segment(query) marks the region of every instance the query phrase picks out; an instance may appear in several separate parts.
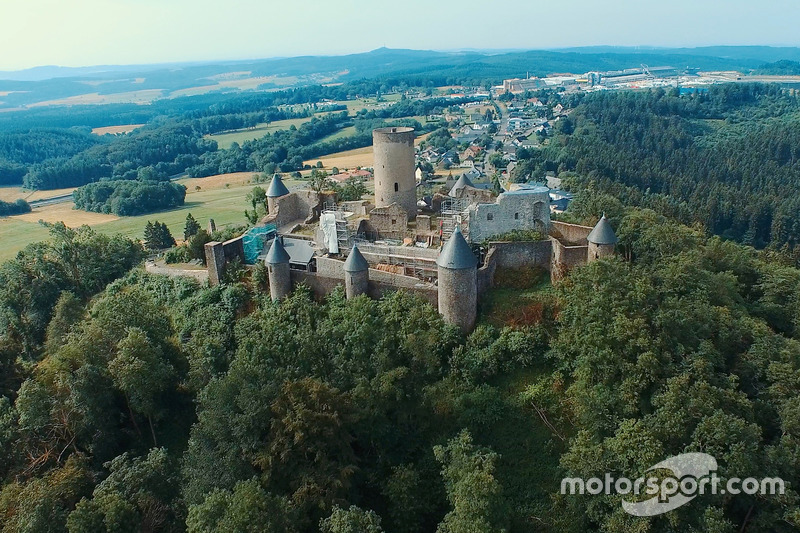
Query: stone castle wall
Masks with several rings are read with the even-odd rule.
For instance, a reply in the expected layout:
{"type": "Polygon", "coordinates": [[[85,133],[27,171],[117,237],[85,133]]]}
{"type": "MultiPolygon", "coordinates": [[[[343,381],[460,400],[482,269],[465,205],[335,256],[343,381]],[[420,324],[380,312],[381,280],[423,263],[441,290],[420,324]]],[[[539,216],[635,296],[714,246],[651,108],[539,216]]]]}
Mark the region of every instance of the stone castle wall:
{"type": "Polygon", "coordinates": [[[492,237],[504,234],[516,229],[535,229],[546,235],[550,224],[549,199],[549,192],[525,194],[505,193],[498,196],[495,203],[473,204],[469,207],[468,224],[468,239],[474,243],[481,242],[492,237]]]}
{"type": "Polygon", "coordinates": [[[587,238],[592,229],[591,227],[565,223],[558,221],[551,221],[550,235],[556,238],[572,245],[587,245],[588,243],[587,238]]]}

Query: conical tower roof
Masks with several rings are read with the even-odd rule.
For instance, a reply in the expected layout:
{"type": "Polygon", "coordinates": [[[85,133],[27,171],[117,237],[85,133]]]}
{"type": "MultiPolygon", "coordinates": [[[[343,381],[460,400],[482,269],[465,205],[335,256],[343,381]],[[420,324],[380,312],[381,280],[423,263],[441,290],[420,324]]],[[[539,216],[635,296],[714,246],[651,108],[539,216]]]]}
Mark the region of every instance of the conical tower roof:
{"type": "Polygon", "coordinates": [[[272,180],[269,188],[266,194],[268,198],[275,198],[284,196],[289,194],[289,191],[282,181],[280,175],[275,174],[272,180]]]}
{"type": "Polygon", "coordinates": [[[369,265],[367,261],[355,245],[354,245],[343,267],[345,272],[361,272],[369,270],[369,265]]]}
{"type": "Polygon", "coordinates": [[[290,257],[283,244],[281,237],[276,237],[273,241],[264,261],[269,264],[280,264],[289,263],[290,257]]]}
{"type": "Polygon", "coordinates": [[[468,186],[470,187],[474,187],[473,183],[467,178],[465,174],[462,174],[454,185],[449,192],[448,196],[454,197],[458,190],[468,186]]]}
{"type": "Polygon", "coordinates": [[[590,243],[601,245],[617,244],[618,239],[610,223],[604,213],[602,217],[588,236],[587,239],[590,243]]]}
{"type": "Polygon", "coordinates": [[[477,266],[477,259],[471,250],[468,244],[462,234],[460,229],[457,225],[455,230],[448,241],[445,243],[437,260],[437,265],[441,267],[456,270],[474,268],[477,266]]]}

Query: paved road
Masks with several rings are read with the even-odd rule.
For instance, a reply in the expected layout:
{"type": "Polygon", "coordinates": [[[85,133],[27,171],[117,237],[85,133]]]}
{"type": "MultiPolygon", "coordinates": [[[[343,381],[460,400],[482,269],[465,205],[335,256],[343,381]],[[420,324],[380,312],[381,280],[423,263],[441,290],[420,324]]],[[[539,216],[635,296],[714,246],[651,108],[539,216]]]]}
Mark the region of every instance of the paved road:
{"type": "Polygon", "coordinates": [[[29,205],[33,208],[37,207],[41,207],[54,204],[70,202],[73,198],[73,196],[70,192],[70,194],[62,195],[44,199],[29,202],[29,205]]]}

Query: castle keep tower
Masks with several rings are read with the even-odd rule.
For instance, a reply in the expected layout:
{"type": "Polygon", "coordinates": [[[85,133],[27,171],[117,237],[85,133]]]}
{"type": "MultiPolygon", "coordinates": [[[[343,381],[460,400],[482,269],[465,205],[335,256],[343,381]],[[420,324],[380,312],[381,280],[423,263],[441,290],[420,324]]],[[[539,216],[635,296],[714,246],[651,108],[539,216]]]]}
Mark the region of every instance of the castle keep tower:
{"type": "Polygon", "coordinates": [[[346,298],[350,299],[362,294],[367,294],[368,290],[369,272],[369,264],[355,245],[344,264],[345,280],[346,298]]]}
{"type": "Polygon", "coordinates": [[[610,223],[604,213],[602,217],[598,222],[594,228],[587,237],[588,245],[588,256],[587,261],[591,262],[598,259],[613,255],[615,250],[615,246],[618,240],[610,223]]]}
{"type": "Polygon", "coordinates": [[[269,215],[275,214],[277,210],[276,204],[277,198],[287,195],[290,193],[288,189],[282,181],[279,175],[275,174],[266,193],[268,206],[269,215]]]}
{"type": "Polygon", "coordinates": [[[290,269],[289,265],[290,257],[283,244],[281,237],[276,236],[265,259],[265,262],[268,268],[268,275],[270,290],[270,295],[273,300],[279,300],[284,298],[290,294],[291,290],[290,269]]]}
{"type": "Polygon", "coordinates": [[[375,129],[373,133],[374,167],[375,189],[375,207],[386,207],[395,202],[407,211],[408,220],[415,220],[417,212],[414,145],[415,132],[412,127],[390,127],[375,129]]]}
{"type": "Polygon", "coordinates": [[[466,333],[471,332],[475,324],[477,312],[477,260],[463,236],[457,225],[452,235],[442,249],[437,261],[438,271],[438,302],[439,312],[446,322],[459,326],[466,333]]]}

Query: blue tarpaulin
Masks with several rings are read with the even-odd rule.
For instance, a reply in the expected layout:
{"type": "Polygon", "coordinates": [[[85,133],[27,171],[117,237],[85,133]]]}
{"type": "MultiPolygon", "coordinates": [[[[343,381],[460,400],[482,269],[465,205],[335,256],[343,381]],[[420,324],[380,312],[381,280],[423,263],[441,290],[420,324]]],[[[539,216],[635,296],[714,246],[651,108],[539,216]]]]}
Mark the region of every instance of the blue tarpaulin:
{"type": "Polygon", "coordinates": [[[243,237],[243,243],[246,264],[255,264],[263,250],[266,242],[270,241],[277,233],[277,229],[275,225],[270,224],[263,226],[258,226],[250,229],[243,237]]]}

